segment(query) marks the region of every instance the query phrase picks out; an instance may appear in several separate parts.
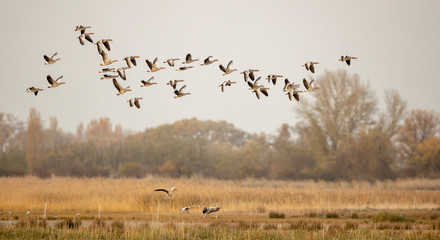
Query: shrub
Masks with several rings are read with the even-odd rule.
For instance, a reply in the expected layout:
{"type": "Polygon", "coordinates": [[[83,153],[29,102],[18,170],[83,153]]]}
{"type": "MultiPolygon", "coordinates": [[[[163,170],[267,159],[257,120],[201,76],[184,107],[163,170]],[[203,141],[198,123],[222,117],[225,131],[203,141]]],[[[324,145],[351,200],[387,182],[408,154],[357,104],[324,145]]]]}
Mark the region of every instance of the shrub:
{"type": "Polygon", "coordinates": [[[273,212],[269,212],[269,218],[285,218],[285,214],[283,213],[273,212]]]}
{"type": "Polygon", "coordinates": [[[326,214],[326,218],[339,218],[339,214],[335,212],[330,212],[326,214]]]}
{"type": "Polygon", "coordinates": [[[387,221],[392,222],[414,222],[414,220],[412,219],[407,218],[404,216],[393,213],[384,212],[380,212],[382,213],[379,213],[372,217],[375,222],[387,221]]]}
{"type": "Polygon", "coordinates": [[[81,226],[81,220],[77,218],[73,219],[72,218],[69,218],[65,219],[61,222],[57,223],[55,226],[58,228],[69,228],[73,229],[78,228],[81,226]]]}
{"type": "Polygon", "coordinates": [[[352,219],[358,219],[359,217],[357,213],[352,213],[351,216],[352,219]]]}

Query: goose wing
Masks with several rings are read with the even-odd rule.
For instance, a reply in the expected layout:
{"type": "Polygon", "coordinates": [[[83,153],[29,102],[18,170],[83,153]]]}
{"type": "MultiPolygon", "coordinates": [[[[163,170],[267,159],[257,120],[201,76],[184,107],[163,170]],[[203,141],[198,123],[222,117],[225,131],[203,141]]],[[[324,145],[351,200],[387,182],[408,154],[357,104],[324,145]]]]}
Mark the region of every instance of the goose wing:
{"type": "Polygon", "coordinates": [[[49,75],[47,75],[47,78],[46,76],[48,82],[50,83],[48,84],[52,84],[51,85],[55,82],[53,78],[49,75]]]}
{"type": "Polygon", "coordinates": [[[247,82],[250,87],[253,88],[254,84],[253,82],[249,81],[247,82]]]}
{"type": "Polygon", "coordinates": [[[224,66],[220,64],[219,67],[222,71],[226,73],[226,70],[224,66]]]}
{"type": "Polygon", "coordinates": [[[150,69],[154,68],[153,67],[153,63],[151,62],[147,59],[146,58],[146,62],[150,69]]]}
{"type": "Polygon", "coordinates": [[[189,52],[186,56],[186,62],[188,62],[192,60],[192,56],[189,52]]]}
{"type": "MultiPolygon", "coordinates": [[[[253,82],[255,79],[254,71],[250,71],[249,73],[249,77],[253,82]]],[[[229,69],[229,64],[228,67],[229,69]]]]}
{"type": "Polygon", "coordinates": [[[160,188],[161,189],[156,189],[153,191],[162,191],[168,194],[169,193],[168,189],[160,188]]]}
{"type": "Polygon", "coordinates": [[[184,85],[179,89],[179,93],[181,93],[186,87],[186,85],[184,85]]]}
{"type": "Polygon", "coordinates": [[[206,64],[210,62],[210,58],[213,56],[208,56],[204,61],[205,65],[206,64]]]}
{"type": "Polygon", "coordinates": [[[346,60],[347,65],[350,65],[351,61],[350,57],[349,59],[348,57],[346,60]]]}
{"type": "Polygon", "coordinates": [[[78,38],[81,45],[84,45],[85,43],[84,39],[84,35],[82,33],[78,38]]]}
{"type": "Polygon", "coordinates": [[[314,65],[312,62],[310,65],[310,71],[313,73],[315,73],[314,65]]]}
{"type": "Polygon", "coordinates": [[[133,107],[133,99],[129,99],[129,102],[128,100],[130,107],[133,107]]]}
{"type": "Polygon", "coordinates": [[[102,57],[104,63],[109,62],[110,61],[108,55],[105,51],[101,51],[100,53],[102,57]]]}
{"type": "Polygon", "coordinates": [[[139,109],[140,107],[140,103],[138,99],[135,99],[134,103],[137,108],[139,109]]]}
{"type": "Polygon", "coordinates": [[[232,67],[233,61],[232,60],[228,63],[227,68],[228,69],[230,69],[232,67]]]}
{"type": "Polygon", "coordinates": [[[268,94],[267,89],[265,88],[260,88],[260,92],[263,93],[267,98],[268,94]]]}
{"type": "Polygon", "coordinates": [[[293,94],[290,90],[287,94],[289,98],[290,102],[292,100],[293,94]]]}
{"type": "Polygon", "coordinates": [[[260,99],[260,95],[258,90],[254,90],[255,93],[257,98],[260,99]]]}
{"type": "Polygon", "coordinates": [[[141,82],[143,85],[147,84],[147,82],[143,80],[141,80],[141,82]]]}
{"type": "Polygon", "coordinates": [[[298,92],[293,92],[295,93],[292,93],[294,97],[298,102],[299,100],[299,96],[298,92]]]}
{"type": "Polygon", "coordinates": [[[131,63],[135,66],[137,66],[136,60],[137,56],[133,57],[134,56],[130,57],[130,59],[131,63]]]}
{"type": "Polygon", "coordinates": [[[123,68],[118,68],[117,71],[120,77],[124,80],[126,80],[126,76],[125,71],[123,68]]]}
{"type": "Polygon", "coordinates": [[[56,54],[55,52],[51,58],[52,59],[57,55],[57,51],[56,54]]]}
{"type": "Polygon", "coordinates": [[[113,78],[113,83],[115,87],[118,91],[119,92],[120,92],[122,88],[115,78],[113,78]]]}
{"type": "Polygon", "coordinates": [[[47,55],[44,55],[44,58],[47,62],[51,60],[50,59],[47,55]]]}
{"type": "Polygon", "coordinates": [[[303,80],[304,87],[308,90],[309,88],[309,84],[305,78],[303,80]]]}
{"type": "Polygon", "coordinates": [[[157,64],[158,58],[155,58],[153,62],[154,66],[155,65],[157,64]]]}
{"type": "Polygon", "coordinates": [[[90,32],[89,34],[85,34],[85,39],[91,43],[93,43],[93,41],[90,35],[92,34],[90,32]]]}
{"type": "Polygon", "coordinates": [[[109,41],[112,41],[110,39],[106,39],[102,41],[103,44],[108,51],[112,50],[110,49],[110,45],[109,41]]]}

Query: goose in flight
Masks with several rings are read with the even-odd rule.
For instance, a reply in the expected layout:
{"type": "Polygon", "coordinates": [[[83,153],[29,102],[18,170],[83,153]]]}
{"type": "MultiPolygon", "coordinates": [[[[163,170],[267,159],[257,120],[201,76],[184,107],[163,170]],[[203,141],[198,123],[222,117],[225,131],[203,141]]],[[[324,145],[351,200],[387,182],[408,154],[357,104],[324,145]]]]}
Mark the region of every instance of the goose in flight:
{"type": "Polygon", "coordinates": [[[136,58],[140,58],[140,56],[127,56],[129,57],[125,57],[125,58],[121,60],[125,60],[126,63],[128,68],[130,68],[133,66],[131,65],[137,66],[136,59],[136,58]]]}
{"type": "Polygon", "coordinates": [[[110,60],[108,55],[103,49],[100,53],[101,57],[102,55],[103,62],[100,63],[100,66],[104,66],[112,64],[113,62],[117,62],[119,60],[110,60]]]}
{"type": "Polygon", "coordinates": [[[89,26],[77,25],[74,31],[80,31],[82,35],[83,34],[84,34],[86,29],[89,28],[91,28],[91,26],[89,26]]]}
{"type": "Polygon", "coordinates": [[[170,67],[174,67],[175,65],[175,63],[174,62],[181,59],[178,58],[171,58],[167,60],[162,63],[167,63],[170,67]]]}
{"type": "Polygon", "coordinates": [[[181,63],[186,64],[187,64],[197,61],[199,61],[199,59],[192,59],[192,56],[189,52],[186,56],[185,61],[181,63]]]}
{"type": "Polygon", "coordinates": [[[219,211],[220,209],[220,207],[212,207],[206,208],[204,205],[203,209],[201,217],[202,215],[202,217],[206,217],[208,214],[219,211]]]}
{"type": "Polygon", "coordinates": [[[305,87],[307,92],[311,92],[315,90],[320,88],[319,86],[315,86],[314,81],[315,80],[311,80],[309,83],[304,77],[303,81],[304,87],[305,87]]]}
{"type": "Polygon", "coordinates": [[[294,90],[295,89],[300,87],[300,84],[294,84],[294,82],[290,83],[290,80],[289,82],[288,78],[285,79],[285,84],[283,88],[284,93],[285,92],[289,92],[294,90]]]}
{"type": "Polygon", "coordinates": [[[232,86],[230,85],[237,83],[235,82],[231,82],[229,79],[228,81],[224,81],[221,85],[218,86],[220,87],[222,92],[224,92],[224,88],[227,86],[232,86]]]}
{"type": "Polygon", "coordinates": [[[153,62],[152,62],[147,59],[146,58],[146,62],[148,66],[151,69],[146,71],[148,72],[156,72],[162,69],[165,69],[165,67],[156,68],[158,67],[156,65],[158,60],[156,57],[153,62]]]}
{"type": "Polygon", "coordinates": [[[162,191],[166,193],[167,195],[166,194],[165,199],[170,199],[172,196],[175,190],[176,191],[178,190],[173,186],[170,190],[163,188],[156,189],[153,191],[162,191]]]}
{"type": "Polygon", "coordinates": [[[85,45],[85,40],[90,41],[88,42],[94,43],[91,37],[89,36],[95,34],[93,33],[83,33],[85,34],[80,34],[82,35],[78,36],[79,41],[81,45],[85,45]]]}
{"type": "Polygon", "coordinates": [[[293,89],[293,90],[287,92],[286,95],[288,95],[290,101],[291,99],[292,101],[292,97],[294,97],[298,102],[299,100],[299,93],[305,92],[303,91],[298,91],[297,89],[293,89]]]}
{"type": "Polygon", "coordinates": [[[182,86],[178,91],[177,88],[174,92],[174,94],[177,95],[173,97],[175,98],[179,98],[182,97],[186,95],[190,95],[192,93],[184,93],[183,91],[186,87],[186,85],[182,86]]]}
{"type": "Polygon", "coordinates": [[[142,84],[141,87],[147,87],[158,83],[156,82],[151,82],[154,78],[154,76],[152,77],[148,80],[147,81],[141,80],[142,84]]]}
{"type": "Polygon", "coordinates": [[[184,71],[188,69],[193,68],[193,66],[184,66],[183,67],[179,67],[179,68],[175,70],[177,71],[184,71]]]}
{"type": "Polygon", "coordinates": [[[36,97],[39,91],[43,91],[45,89],[40,89],[33,86],[26,89],[27,92],[33,92],[36,97]]]}
{"type": "Polygon", "coordinates": [[[105,74],[100,78],[101,80],[106,79],[110,79],[119,77],[119,75],[113,75],[105,74]]]}
{"type": "Polygon", "coordinates": [[[220,63],[219,68],[225,73],[222,75],[226,75],[231,73],[235,71],[237,71],[237,69],[231,69],[231,67],[233,63],[232,59],[228,64],[226,68],[221,64],[220,63]]]}
{"type": "Polygon", "coordinates": [[[120,77],[124,80],[126,80],[126,75],[125,70],[131,68],[129,67],[121,67],[117,69],[116,70],[116,71],[120,77]]]}
{"type": "Polygon", "coordinates": [[[267,79],[270,84],[271,80],[274,86],[275,85],[278,77],[285,77],[281,75],[276,75],[270,74],[272,75],[268,75],[267,78],[267,79]]]}
{"type": "Polygon", "coordinates": [[[259,77],[254,81],[256,82],[249,81],[247,82],[250,88],[250,90],[258,90],[260,87],[260,85],[258,85],[259,81],[260,81],[261,77],[259,77]]]}
{"type": "Polygon", "coordinates": [[[341,56],[339,60],[340,61],[344,62],[344,61],[348,64],[346,65],[350,65],[351,61],[351,59],[358,59],[357,57],[353,57],[346,55],[345,56],[341,56]]]}
{"type": "Polygon", "coordinates": [[[103,68],[99,73],[114,72],[115,68],[103,68]]]}
{"type": "Polygon", "coordinates": [[[127,88],[122,88],[115,78],[113,78],[113,83],[118,92],[116,95],[118,96],[128,91],[131,91],[131,89],[129,89],[129,85],[127,88]]]}
{"type": "Polygon", "coordinates": [[[167,83],[165,84],[169,85],[174,89],[176,89],[177,85],[178,82],[182,82],[185,80],[171,80],[167,83]]]}
{"type": "Polygon", "coordinates": [[[57,58],[55,59],[56,54],[57,56],[57,51],[56,53],[52,55],[53,56],[49,58],[47,55],[44,55],[44,58],[46,62],[45,65],[53,64],[54,63],[59,60],[61,60],[61,58],[57,58]]]}
{"type": "Polygon", "coordinates": [[[307,69],[305,70],[309,70],[313,73],[315,73],[315,69],[314,66],[315,64],[319,64],[319,62],[306,62],[306,63],[301,66],[303,66],[307,69]]]}
{"type": "Polygon", "coordinates": [[[213,59],[212,61],[212,56],[208,56],[201,65],[201,66],[205,65],[209,65],[219,60],[217,59],[213,59]]]}
{"type": "Polygon", "coordinates": [[[133,107],[133,105],[137,107],[138,109],[140,108],[140,104],[139,100],[144,99],[142,98],[134,98],[130,99],[126,102],[129,102],[130,107],[133,107]]]}
{"type": "Polygon", "coordinates": [[[182,213],[187,212],[185,213],[189,214],[189,210],[192,208],[196,208],[197,206],[197,208],[201,206],[197,205],[193,205],[191,206],[186,206],[180,209],[179,211],[182,213]]]}
{"type": "Polygon", "coordinates": [[[110,43],[109,42],[113,40],[111,39],[102,39],[98,41],[95,44],[97,45],[98,53],[102,54],[100,53],[102,52],[104,47],[109,51],[111,50],[110,45],[110,43]]]}
{"type": "Polygon", "coordinates": [[[46,76],[48,83],[49,81],[50,86],[47,87],[50,88],[54,88],[62,84],[65,84],[65,82],[58,82],[59,80],[63,78],[63,76],[58,77],[55,81],[51,76],[52,75],[47,75],[47,78],[46,76]]]}

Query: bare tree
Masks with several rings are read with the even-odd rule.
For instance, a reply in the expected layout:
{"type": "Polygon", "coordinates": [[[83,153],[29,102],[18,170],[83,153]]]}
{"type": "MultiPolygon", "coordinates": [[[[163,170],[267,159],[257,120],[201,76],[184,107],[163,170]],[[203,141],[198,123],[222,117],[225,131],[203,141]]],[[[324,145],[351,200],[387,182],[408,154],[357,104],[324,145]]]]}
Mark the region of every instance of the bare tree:
{"type": "Polygon", "coordinates": [[[0,153],[5,151],[11,143],[11,141],[23,131],[23,123],[11,114],[0,113],[0,153]]]}
{"type": "Polygon", "coordinates": [[[35,108],[31,108],[28,119],[27,128],[27,133],[26,156],[26,160],[28,164],[28,168],[31,174],[34,173],[35,168],[38,164],[41,157],[42,139],[43,136],[42,131],[42,121],[39,113],[35,108]]]}

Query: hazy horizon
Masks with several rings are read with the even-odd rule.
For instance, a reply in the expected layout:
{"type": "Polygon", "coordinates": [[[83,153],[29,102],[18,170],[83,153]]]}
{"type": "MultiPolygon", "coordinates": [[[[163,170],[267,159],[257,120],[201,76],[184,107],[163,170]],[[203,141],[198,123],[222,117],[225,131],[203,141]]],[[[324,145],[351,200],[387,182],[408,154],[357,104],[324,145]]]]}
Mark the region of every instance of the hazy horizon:
{"type": "MultiPolygon", "coordinates": [[[[375,91],[381,107],[383,103],[383,91],[395,88],[408,103],[408,109],[429,109],[440,111],[438,90],[440,86],[435,69],[440,63],[438,56],[440,49],[440,24],[438,13],[440,1],[373,1],[363,2],[341,1],[189,1],[86,1],[64,2],[46,0],[37,2],[7,1],[0,11],[1,25],[5,37],[1,40],[0,48],[4,56],[0,61],[4,78],[0,82],[3,92],[0,96],[0,111],[12,114],[25,122],[32,107],[36,108],[47,126],[50,117],[55,117],[64,131],[75,132],[76,126],[82,122],[86,125],[92,119],[108,117],[113,125],[120,124],[124,130],[139,131],[187,118],[218,121],[223,120],[233,124],[237,128],[253,133],[263,132],[273,133],[284,123],[295,124],[296,113],[292,110],[299,103],[289,100],[282,91],[283,78],[278,79],[277,85],[268,84],[265,79],[268,74],[280,74],[295,82],[318,77],[326,70],[346,69],[349,74],[359,74],[362,81],[369,81],[371,89],[375,91]],[[127,65],[121,61],[124,57],[134,55],[140,56],[137,67],[126,70],[127,80],[117,79],[123,87],[129,86],[134,90],[118,97],[110,79],[100,80],[101,58],[94,44],[87,42],[83,47],[78,40],[79,33],[74,31],[76,25],[88,25],[94,41],[104,38],[112,38],[109,57],[120,61],[107,66],[117,68],[127,65]],[[249,68],[258,69],[264,85],[270,87],[269,96],[258,99],[248,89],[239,72],[249,68]],[[177,67],[188,52],[201,61],[191,64],[194,68],[180,73],[162,63],[169,58],[181,58],[177,67]],[[171,87],[165,84],[169,79],[184,79],[191,95],[175,100],[171,87]],[[166,69],[149,74],[145,59],[152,60],[157,57],[166,69]],[[50,90],[46,78],[49,73],[55,78],[63,74],[66,84],[50,90]],[[231,59],[238,71],[226,76],[219,70],[218,64],[226,65],[231,59]],[[62,60],[50,65],[44,65],[43,54],[51,55],[56,52],[62,60]],[[135,97],[143,97],[140,109],[130,108],[126,100],[135,97]],[[318,61],[315,74],[306,71],[301,65],[309,61],[318,61]],[[349,66],[337,60],[344,54],[359,57],[349,66]],[[140,88],[140,80],[146,80],[155,76],[156,87],[140,88]],[[209,54],[220,60],[209,66],[199,66],[209,54]],[[218,85],[229,79],[238,83],[222,92],[218,85]],[[45,89],[36,96],[24,91],[31,86],[45,89]]],[[[300,95],[306,99],[319,92],[300,95]]]]}

